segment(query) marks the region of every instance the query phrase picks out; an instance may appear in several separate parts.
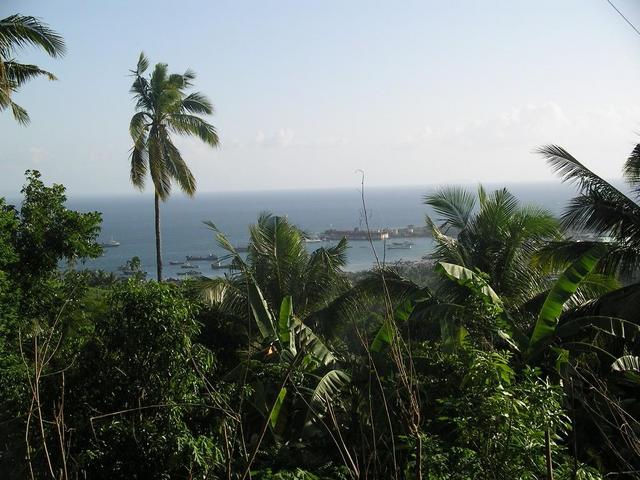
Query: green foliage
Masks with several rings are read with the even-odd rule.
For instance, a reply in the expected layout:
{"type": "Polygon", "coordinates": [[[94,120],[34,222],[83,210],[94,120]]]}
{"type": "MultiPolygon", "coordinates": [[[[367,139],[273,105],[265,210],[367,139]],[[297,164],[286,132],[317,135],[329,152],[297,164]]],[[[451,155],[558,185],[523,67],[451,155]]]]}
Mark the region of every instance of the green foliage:
{"type": "MultiPolygon", "coordinates": [[[[0,468],[10,478],[57,476],[63,478],[231,478],[282,479],[419,478],[428,479],[545,478],[549,453],[557,480],[598,479],[603,474],[637,467],[630,446],[637,440],[638,320],[608,315],[607,302],[634,299],[627,290],[589,302],[579,289],[590,278],[598,257],[591,251],[557,278],[549,274],[539,284],[552,286],[524,305],[506,296],[491,274],[476,266],[441,262],[427,275],[434,290],[408,280],[393,269],[378,269],[349,282],[343,271],[346,243],[308,253],[303,232],[283,218],[264,214],[250,230],[251,239],[246,261],[221,233],[218,238],[233,260],[234,273],[203,284],[166,285],[136,278],[119,282],[105,274],[59,270],[60,265],[97,254],[98,214],[82,214],[65,209],[64,188],[43,186],[37,173],[30,173],[20,211],[0,202],[0,406],[0,468]],[[544,325],[532,324],[533,311],[544,325]],[[534,344],[536,356],[526,350],[534,344]]],[[[500,217],[506,212],[518,213],[514,199],[504,191],[489,195],[481,190],[479,200],[484,222],[498,218],[506,228],[513,220],[500,217]]],[[[472,202],[458,191],[450,204],[441,199],[439,210],[450,213],[449,226],[477,221],[472,202]]],[[[527,278],[511,292],[531,288],[527,278]]],[[[135,257],[128,264],[130,271],[141,270],[135,257]]],[[[489,224],[476,231],[492,234],[489,224]]]]}
{"type": "Polygon", "coordinates": [[[533,350],[536,346],[554,333],[565,303],[577,290],[580,284],[595,267],[603,253],[601,248],[595,247],[588,251],[572,264],[557,280],[550,291],[538,315],[538,318],[530,339],[529,351],[533,350]]]}
{"type": "Polygon", "coordinates": [[[131,281],[114,287],[108,302],[108,314],[96,321],[94,338],[83,352],[80,363],[82,367],[73,379],[78,392],[88,392],[76,400],[78,409],[85,403],[90,408],[76,428],[87,436],[81,439],[89,444],[82,446],[83,469],[92,478],[111,478],[122,475],[159,478],[163,476],[202,478],[220,466],[222,453],[216,441],[215,418],[212,413],[219,398],[208,398],[205,392],[206,375],[210,374],[215,364],[213,355],[191,341],[200,331],[195,319],[196,307],[173,287],[160,284],[131,281]]]}
{"type": "Polygon", "coordinates": [[[55,272],[57,266],[60,261],[76,262],[81,259],[98,257],[102,250],[96,242],[100,229],[101,216],[98,212],[80,213],[67,209],[65,205],[66,200],[65,189],[62,185],[45,186],[38,171],[26,171],[27,182],[22,190],[23,200],[19,210],[15,212],[17,225],[13,233],[12,243],[17,258],[8,267],[23,286],[28,286],[44,276],[55,272]]]}
{"type": "Polygon", "coordinates": [[[636,274],[640,263],[640,206],[638,202],[640,191],[640,178],[638,174],[640,162],[640,146],[635,147],[624,166],[623,175],[631,190],[631,195],[627,195],[612,185],[579,161],[563,148],[556,145],[548,145],[540,148],[539,152],[564,182],[575,184],[580,190],[580,195],[572,199],[562,217],[562,223],[566,228],[578,231],[583,230],[594,233],[601,238],[594,241],[584,242],[571,241],[550,245],[546,255],[557,261],[570,261],[595,244],[600,245],[607,253],[601,265],[602,269],[609,272],[620,272],[628,278],[636,274]],[[612,241],[603,241],[605,236],[612,241]]]}
{"type": "Polygon", "coordinates": [[[53,58],[64,55],[66,48],[62,37],[51,29],[38,18],[16,14],[0,20],[0,111],[10,108],[15,120],[24,125],[30,122],[29,116],[24,108],[14,102],[12,97],[25,83],[34,78],[44,77],[50,80],[57,80],[53,73],[40,69],[37,65],[23,64],[16,61],[16,54],[26,47],[37,47],[53,58]]]}
{"type": "Polygon", "coordinates": [[[534,253],[548,241],[560,237],[559,225],[549,211],[533,206],[521,206],[513,195],[505,189],[487,193],[481,185],[477,192],[478,208],[472,193],[458,187],[447,187],[425,197],[425,203],[433,208],[438,216],[435,220],[427,217],[436,245],[435,252],[431,255],[434,260],[484,272],[488,275],[488,284],[508,303],[519,304],[529,299],[536,293],[544,289],[546,274],[543,269],[531,262],[534,253]]]}

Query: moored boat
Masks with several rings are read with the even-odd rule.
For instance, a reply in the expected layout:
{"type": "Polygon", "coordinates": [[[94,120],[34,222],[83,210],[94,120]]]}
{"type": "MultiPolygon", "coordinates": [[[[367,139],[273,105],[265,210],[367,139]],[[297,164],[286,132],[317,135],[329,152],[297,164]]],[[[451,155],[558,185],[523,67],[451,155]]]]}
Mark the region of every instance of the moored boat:
{"type": "Polygon", "coordinates": [[[113,236],[109,241],[105,242],[101,242],[99,245],[104,248],[112,248],[120,246],[120,242],[117,241],[113,239],[113,236]]]}
{"type": "Polygon", "coordinates": [[[186,258],[187,261],[214,261],[218,259],[218,256],[212,253],[209,254],[204,256],[198,255],[187,255],[186,258]]]}

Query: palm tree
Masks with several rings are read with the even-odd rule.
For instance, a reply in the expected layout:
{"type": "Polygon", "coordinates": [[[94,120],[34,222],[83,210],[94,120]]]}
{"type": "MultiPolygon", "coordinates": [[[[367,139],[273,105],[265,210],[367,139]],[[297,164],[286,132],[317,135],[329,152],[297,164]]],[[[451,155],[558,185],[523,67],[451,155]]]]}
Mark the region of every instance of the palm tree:
{"type": "Polygon", "coordinates": [[[489,194],[480,186],[477,193],[479,208],[476,208],[476,199],[469,191],[458,187],[447,187],[425,197],[424,202],[433,208],[438,217],[435,221],[427,217],[437,247],[432,255],[435,261],[456,264],[474,270],[479,270],[489,275],[489,283],[496,292],[511,301],[520,302],[529,298],[533,293],[541,291],[541,282],[545,276],[543,269],[531,264],[533,254],[549,240],[558,238],[560,234],[558,223],[548,210],[532,206],[521,206],[513,195],[504,188],[489,194]]]}
{"type": "Polygon", "coordinates": [[[38,19],[32,16],[12,15],[0,20],[0,111],[10,108],[15,119],[23,125],[29,123],[29,117],[25,109],[12,100],[12,96],[20,87],[33,78],[44,76],[50,80],[57,79],[52,73],[41,69],[35,65],[18,63],[15,59],[16,52],[28,46],[38,47],[54,58],[64,55],[65,51],[65,43],[61,36],[52,30],[38,19]]]}
{"type": "Polygon", "coordinates": [[[347,242],[344,238],[337,245],[326,248],[322,247],[310,253],[305,248],[305,233],[285,218],[265,213],[261,213],[256,224],[250,226],[250,239],[246,262],[239,257],[230,243],[219,233],[218,238],[224,248],[230,251],[234,259],[234,265],[238,273],[229,277],[207,281],[204,286],[208,295],[222,310],[242,318],[249,312],[247,308],[251,296],[246,286],[254,282],[261,291],[269,308],[277,311],[285,297],[290,296],[296,307],[296,316],[302,320],[311,321],[311,317],[328,306],[342,293],[348,289],[349,283],[342,269],[346,263],[347,242]]]}
{"type": "Polygon", "coordinates": [[[186,93],[195,78],[195,73],[189,69],[183,74],[169,74],[167,64],[157,63],[149,78],[143,76],[149,66],[148,59],[141,52],[136,69],[132,73],[134,80],[131,89],[135,102],[136,112],[130,120],[130,132],[134,145],[131,151],[131,182],[142,191],[145,185],[146,173],[150,174],[154,187],[155,225],[157,273],[158,282],[162,280],[161,236],[160,231],[160,201],[166,201],[170,195],[172,181],[176,181],[182,191],[191,197],[196,193],[196,181],[178,149],[172,141],[172,134],[192,136],[198,138],[208,145],[215,147],[220,143],[214,127],[198,116],[204,114],[209,115],[213,113],[213,105],[206,96],[198,92],[186,93]]]}
{"type": "Polygon", "coordinates": [[[623,175],[630,188],[630,195],[625,194],[585,166],[563,148],[555,145],[543,146],[538,151],[564,182],[576,184],[581,194],[571,200],[561,219],[563,226],[569,229],[590,231],[601,237],[610,237],[611,241],[604,242],[600,240],[575,242],[571,241],[552,243],[546,253],[549,258],[563,261],[577,258],[580,254],[597,244],[604,244],[608,252],[601,263],[603,268],[609,271],[617,271],[628,275],[636,273],[640,264],[640,177],[640,143],[634,149],[624,165],[623,175]]]}

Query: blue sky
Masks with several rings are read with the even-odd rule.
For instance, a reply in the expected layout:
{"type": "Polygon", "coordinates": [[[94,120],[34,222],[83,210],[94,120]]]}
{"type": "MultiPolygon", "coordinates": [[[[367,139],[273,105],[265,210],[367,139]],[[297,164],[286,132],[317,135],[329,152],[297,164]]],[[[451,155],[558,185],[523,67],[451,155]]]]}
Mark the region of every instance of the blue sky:
{"type": "MultiPolygon", "coordinates": [[[[20,60],[34,62],[58,74],[59,82],[33,81],[15,99],[29,110],[33,123],[27,128],[17,125],[6,111],[1,114],[0,194],[15,194],[22,182],[25,168],[39,168],[47,180],[65,183],[72,194],[129,193],[128,166],[128,121],[133,112],[127,73],[143,49],[153,62],[166,62],[174,72],[192,68],[197,72],[196,87],[211,97],[218,111],[211,121],[218,127],[223,145],[216,152],[188,139],[178,142],[197,177],[200,191],[341,187],[358,185],[357,169],[365,169],[369,185],[398,185],[455,182],[552,180],[544,162],[530,152],[541,143],[560,143],[604,176],[617,177],[626,156],[640,137],[640,39],[604,0],[400,1],[158,1],[5,0],[0,7],[0,16],[18,13],[40,16],[66,38],[69,55],[58,61],[32,51],[22,52],[20,60]]],[[[636,0],[615,0],[616,5],[639,26],[640,6],[636,0]]]]}

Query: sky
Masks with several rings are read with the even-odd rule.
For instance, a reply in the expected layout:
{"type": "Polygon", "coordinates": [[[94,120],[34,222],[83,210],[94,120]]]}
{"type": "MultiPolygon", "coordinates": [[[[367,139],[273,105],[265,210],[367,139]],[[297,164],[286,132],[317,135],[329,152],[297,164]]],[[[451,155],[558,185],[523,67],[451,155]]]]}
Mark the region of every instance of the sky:
{"type": "MultiPolygon", "coordinates": [[[[57,74],[59,81],[32,80],[14,97],[32,116],[28,128],[18,125],[7,111],[0,113],[0,195],[13,195],[20,189],[26,169],[40,169],[45,180],[65,184],[72,195],[130,194],[134,191],[129,180],[129,120],[134,112],[128,73],[143,50],[153,63],[164,62],[176,73],[191,68],[197,73],[196,89],[208,95],[217,108],[210,120],[218,130],[222,145],[214,150],[191,139],[176,140],[198,181],[198,191],[256,190],[357,187],[361,179],[355,170],[364,169],[368,186],[421,185],[447,183],[546,181],[555,178],[534,149],[542,144],[558,143],[605,178],[618,178],[625,158],[640,139],[640,36],[603,0],[461,0],[439,1],[289,0],[169,1],[3,0],[0,4],[0,18],[16,13],[38,16],[65,37],[69,51],[63,59],[51,59],[36,50],[19,51],[18,60],[32,62],[57,74]]],[[[617,7],[635,24],[640,27],[640,1],[613,0],[617,7]]]]}

